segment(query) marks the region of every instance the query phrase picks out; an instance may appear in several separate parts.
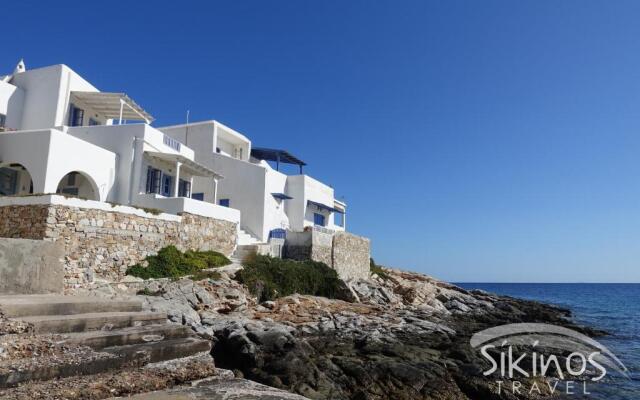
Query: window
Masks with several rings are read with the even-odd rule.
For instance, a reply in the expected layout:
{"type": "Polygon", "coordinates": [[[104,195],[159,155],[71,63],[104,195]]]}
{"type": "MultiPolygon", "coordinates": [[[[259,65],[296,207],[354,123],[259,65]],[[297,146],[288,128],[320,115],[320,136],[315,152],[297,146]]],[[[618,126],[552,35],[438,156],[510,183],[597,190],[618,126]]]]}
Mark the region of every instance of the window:
{"type": "Polygon", "coordinates": [[[12,195],[16,194],[18,173],[14,170],[10,168],[0,168],[0,195],[12,195]]]}
{"type": "Polygon", "coordinates": [[[75,186],[76,184],[76,178],[77,174],[76,172],[72,172],[68,174],[67,179],[67,186],[75,186]]]}
{"type": "Polygon", "coordinates": [[[83,124],[84,114],[84,110],[79,108],[72,104],[70,105],[69,118],[69,126],[82,126],[83,124]]]}
{"type": "Polygon", "coordinates": [[[344,227],[344,214],[337,212],[335,212],[334,215],[334,223],[335,225],[340,227],[344,227]]]}
{"type": "Polygon", "coordinates": [[[181,179],[179,183],[179,187],[178,194],[179,197],[187,197],[187,198],[191,197],[191,182],[189,181],[183,180],[181,179]]]}
{"type": "Polygon", "coordinates": [[[219,199],[219,205],[222,206],[226,207],[230,207],[230,199],[219,199]]]}
{"type": "Polygon", "coordinates": [[[162,177],[162,192],[161,194],[166,197],[167,197],[171,196],[172,178],[171,176],[163,174],[162,177]]]}
{"type": "Polygon", "coordinates": [[[6,115],[2,114],[0,114],[0,128],[4,128],[6,123],[6,115]]]}
{"type": "Polygon", "coordinates": [[[325,226],[325,217],[323,214],[315,213],[314,214],[314,224],[317,225],[321,226],[325,226]]]}
{"type": "Polygon", "coordinates": [[[90,118],[89,121],[89,125],[92,126],[97,126],[102,124],[97,120],[93,118],[90,118]]]}
{"type": "Polygon", "coordinates": [[[193,193],[191,197],[193,199],[201,201],[204,201],[204,193],[193,193]]]}
{"type": "Polygon", "coordinates": [[[147,173],[146,192],[149,193],[154,193],[159,194],[160,192],[161,180],[162,174],[160,170],[152,167],[148,167],[147,173]]]}

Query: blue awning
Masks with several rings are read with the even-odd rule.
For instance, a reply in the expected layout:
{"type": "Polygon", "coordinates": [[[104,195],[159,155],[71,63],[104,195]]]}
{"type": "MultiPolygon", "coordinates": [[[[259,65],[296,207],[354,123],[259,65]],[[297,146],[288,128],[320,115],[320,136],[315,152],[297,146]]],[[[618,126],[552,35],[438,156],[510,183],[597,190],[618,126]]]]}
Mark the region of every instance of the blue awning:
{"type": "Polygon", "coordinates": [[[283,193],[272,193],[272,196],[277,199],[282,200],[289,200],[293,199],[293,198],[283,193]]]}
{"type": "Polygon", "coordinates": [[[327,205],[309,200],[308,201],[308,205],[311,205],[316,207],[319,209],[325,210],[331,212],[336,212],[344,215],[344,211],[335,208],[327,205]]]}

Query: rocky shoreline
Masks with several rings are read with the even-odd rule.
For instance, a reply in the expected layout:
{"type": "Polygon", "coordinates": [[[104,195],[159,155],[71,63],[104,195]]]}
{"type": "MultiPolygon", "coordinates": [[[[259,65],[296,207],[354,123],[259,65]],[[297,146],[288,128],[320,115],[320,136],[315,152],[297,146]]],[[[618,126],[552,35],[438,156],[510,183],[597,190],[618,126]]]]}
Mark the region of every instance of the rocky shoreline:
{"type": "Polygon", "coordinates": [[[509,323],[534,322],[562,325],[596,337],[604,333],[572,324],[568,310],[535,302],[494,295],[481,291],[467,291],[453,285],[416,273],[387,269],[384,277],[374,275],[373,279],[348,282],[347,301],[296,295],[258,304],[246,289],[231,279],[233,269],[222,274],[223,279],[215,281],[141,282],[129,284],[127,289],[145,287],[162,295],[146,297],[148,308],[155,311],[168,311],[173,321],[185,323],[214,342],[212,354],[218,367],[233,370],[236,377],[244,378],[314,399],[482,399],[541,398],[534,396],[517,397],[504,392],[498,397],[494,381],[483,376],[482,372],[488,365],[470,348],[469,339],[473,333],[491,327],[509,323]]]}
{"type": "MultiPolygon", "coordinates": [[[[142,300],[147,311],[165,312],[172,322],[189,326],[202,337],[212,341],[212,358],[205,354],[193,359],[137,367],[96,375],[30,383],[0,392],[2,398],[99,399],[162,390],[165,396],[200,399],[290,399],[409,400],[499,400],[550,398],[549,393],[515,395],[505,392],[498,395],[495,380],[482,374],[489,364],[469,345],[470,336],[483,329],[509,323],[528,322],[548,323],[571,328],[593,337],[603,332],[575,325],[568,310],[540,303],[495,295],[477,290],[469,291],[421,274],[391,269],[367,279],[346,282],[341,300],[295,294],[259,304],[245,287],[232,278],[240,265],[217,268],[219,278],[196,281],[189,279],[128,280],[100,285],[77,294],[120,298],[133,295],[142,300]]],[[[29,334],[29,327],[9,320],[2,320],[0,315],[0,336],[14,344],[0,358],[10,368],[62,359],[62,354],[86,354],[85,358],[101,355],[83,347],[66,351],[58,338],[29,334]]],[[[139,398],[154,398],[152,393],[139,398]]]]}

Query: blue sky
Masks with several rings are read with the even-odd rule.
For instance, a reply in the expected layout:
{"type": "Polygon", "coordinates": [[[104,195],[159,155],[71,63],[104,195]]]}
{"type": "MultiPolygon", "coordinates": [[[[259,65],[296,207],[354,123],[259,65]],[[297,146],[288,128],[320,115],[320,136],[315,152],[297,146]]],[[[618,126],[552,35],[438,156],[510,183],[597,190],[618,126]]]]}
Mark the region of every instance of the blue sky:
{"type": "Polygon", "coordinates": [[[157,117],[156,126],[183,122],[188,108],[193,120],[216,119],[248,135],[257,146],[284,147],[309,163],[308,174],[332,184],[349,205],[347,220],[350,230],[373,238],[373,255],[379,263],[411,269],[453,281],[604,282],[640,282],[640,23],[640,1],[293,1],[271,1],[141,2],[65,2],[64,10],[51,2],[14,1],[3,5],[2,71],[10,72],[21,56],[30,68],[64,62],[104,91],[125,91],[157,117]]]}

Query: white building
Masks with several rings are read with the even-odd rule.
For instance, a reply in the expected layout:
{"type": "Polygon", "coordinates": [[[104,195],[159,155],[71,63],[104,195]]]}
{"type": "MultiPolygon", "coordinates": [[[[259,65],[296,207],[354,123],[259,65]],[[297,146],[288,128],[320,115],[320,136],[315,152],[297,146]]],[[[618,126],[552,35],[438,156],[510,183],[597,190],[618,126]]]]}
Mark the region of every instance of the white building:
{"type": "Polygon", "coordinates": [[[17,67],[13,74],[0,78],[0,195],[15,195],[59,193],[93,200],[155,209],[174,214],[184,212],[239,222],[239,211],[191,199],[191,184],[196,177],[213,185],[221,177],[216,172],[194,161],[194,151],[149,125],[153,118],[124,93],[109,93],[101,92],[64,64],[29,70],[17,67]]]}
{"type": "Polygon", "coordinates": [[[157,209],[174,214],[184,212],[238,222],[245,233],[240,235],[241,244],[263,242],[287,229],[297,231],[313,226],[332,231],[344,230],[346,205],[336,199],[332,188],[302,173],[303,162],[286,151],[252,147],[251,141],[243,135],[215,121],[210,121],[159,128],[150,127],[153,117],[124,93],[106,93],[99,90],[65,65],[59,65],[27,70],[21,62],[12,74],[0,78],[0,196],[59,193],[105,202],[157,209]],[[296,164],[300,169],[300,175],[287,175],[278,170],[281,163],[296,164]]]}
{"type": "Polygon", "coordinates": [[[286,151],[262,148],[253,148],[250,140],[240,133],[216,121],[206,121],[195,123],[159,128],[162,132],[195,149],[195,161],[218,172],[226,178],[218,183],[217,192],[205,181],[199,178],[194,179],[193,193],[197,197],[209,201],[217,200],[218,204],[238,209],[241,213],[241,229],[252,238],[240,236],[245,243],[256,242],[266,242],[280,230],[302,231],[306,227],[319,227],[332,231],[344,231],[346,204],[335,199],[334,189],[327,185],[302,173],[302,169],[306,164],[286,151]],[[293,164],[299,167],[299,174],[287,175],[279,171],[279,166],[284,163],[293,164]]]}

